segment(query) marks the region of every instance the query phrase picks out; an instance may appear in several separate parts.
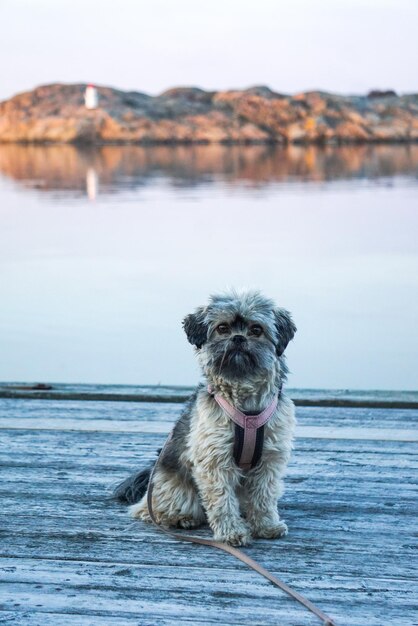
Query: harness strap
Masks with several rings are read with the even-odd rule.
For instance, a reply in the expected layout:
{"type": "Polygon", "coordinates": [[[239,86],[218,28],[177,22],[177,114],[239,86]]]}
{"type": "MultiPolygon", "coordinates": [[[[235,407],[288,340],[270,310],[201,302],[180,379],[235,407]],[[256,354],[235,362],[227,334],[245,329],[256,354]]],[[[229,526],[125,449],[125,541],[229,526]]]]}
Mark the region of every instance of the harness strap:
{"type": "MultiPolygon", "coordinates": [[[[236,423],[235,426],[233,456],[236,463],[241,469],[246,470],[253,468],[258,464],[262,455],[264,440],[264,431],[265,427],[264,425],[256,429],[256,434],[252,456],[250,460],[247,464],[243,464],[243,457],[245,434],[245,430],[236,423]]],[[[250,458],[251,454],[249,453],[247,458],[250,458]]],[[[247,437],[247,446],[248,444],[248,435],[247,437]]]]}
{"type": "Polygon", "coordinates": [[[172,436],[171,432],[159,455],[151,473],[147,493],[147,503],[149,514],[153,523],[161,530],[168,535],[178,540],[214,547],[230,554],[267,579],[275,585],[300,603],[307,609],[313,613],[323,622],[323,626],[336,626],[334,621],[311,602],[272,574],[249,556],[238,549],[225,543],[219,541],[186,535],[174,532],[158,523],[155,517],[152,506],[153,482],[156,470],[168,443],[172,436]]]}
{"type": "Polygon", "coordinates": [[[279,398],[281,394],[281,387],[278,393],[271,402],[261,413],[254,415],[247,415],[235,407],[219,394],[214,394],[209,386],[208,391],[214,398],[217,403],[235,424],[234,460],[242,470],[248,470],[255,467],[261,456],[264,438],[264,426],[270,419],[276,410],[279,398]]]}

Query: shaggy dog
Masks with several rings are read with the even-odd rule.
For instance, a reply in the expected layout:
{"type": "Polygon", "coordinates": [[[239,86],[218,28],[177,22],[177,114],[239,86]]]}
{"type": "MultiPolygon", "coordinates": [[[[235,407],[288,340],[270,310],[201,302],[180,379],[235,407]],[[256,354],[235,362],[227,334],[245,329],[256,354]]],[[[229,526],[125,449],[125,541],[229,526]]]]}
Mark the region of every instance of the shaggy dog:
{"type": "MultiPolygon", "coordinates": [[[[279,517],[277,502],[283,491],[283,476],[290,456],[295,422],[293,402],[281,391],[288,372],[283,352],[297,330],[289,313],[256,291],[241,293],[232,292],[212,296],[207,306],[201,307],[184,319],[183,324],[189,342],[195,346],[205,382],[198,387],[175,426],[170,440],[165,447],[155,472],[152,502],[155,517],[160,524],[190,529],[208,521],[216,540],[239,546],[248,544],[252,537],[277,538],[287,534],[287,526],[279,517]],[[273,407],[271,417],[258,431],[251,464],[244,469],[239,464],[240,445],[242,450],[244,429],[234,423],[218,401],[226,401],[232,409],[237,408],[244,416],[260,413],[269,406],[273,407]]],[[[127,479],[115,490],[115,496],[121,501],[129,503],[132,516],[151,522],[147,504],[147,490],[151,469],[147,468],[127,479]]]]}

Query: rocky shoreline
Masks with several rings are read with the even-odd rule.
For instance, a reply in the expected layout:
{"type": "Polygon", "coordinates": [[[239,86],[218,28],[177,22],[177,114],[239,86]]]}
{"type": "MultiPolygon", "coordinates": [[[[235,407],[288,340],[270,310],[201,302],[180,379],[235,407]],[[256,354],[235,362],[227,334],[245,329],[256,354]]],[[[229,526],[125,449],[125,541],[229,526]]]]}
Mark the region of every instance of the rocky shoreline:
{"type": "Polygon", "coordinates": [[[288,95],[276,93],[263,86],[244,90],[210,92],[195,88],[173,88],[155,97],[139,92],[127,92],[107,87],[98,87],[98,108],[88,111],[83,103],[86,84],[53,84],[36,88],[0,103],[0,143],[14,143],[137,144],[142,145],[165,144],[332,144],[418,142],[418,94],[398,95],[393,92],[374,92],[361,96],[343,96],[317,91],[288,95]]]}

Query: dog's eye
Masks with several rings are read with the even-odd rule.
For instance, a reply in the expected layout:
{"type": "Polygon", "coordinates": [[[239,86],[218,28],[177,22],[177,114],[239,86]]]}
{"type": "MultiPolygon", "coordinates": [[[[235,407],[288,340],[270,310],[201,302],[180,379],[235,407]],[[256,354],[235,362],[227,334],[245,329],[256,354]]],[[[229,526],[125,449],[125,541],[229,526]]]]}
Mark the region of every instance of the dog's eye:
{"type": "Polygon", "coordinates": [[[263,333],[263,330],[261,326],[257,324],[255,324],[250,327],[250,333],[255,336],[258,337],[263,333]]]}
{"type": "Polygon", "coordinates": [[[217,327],[216,331],[217,330],[219,334],[225,334],[229,333],[229,326],[226,324],[221,324],[217,327]]]}

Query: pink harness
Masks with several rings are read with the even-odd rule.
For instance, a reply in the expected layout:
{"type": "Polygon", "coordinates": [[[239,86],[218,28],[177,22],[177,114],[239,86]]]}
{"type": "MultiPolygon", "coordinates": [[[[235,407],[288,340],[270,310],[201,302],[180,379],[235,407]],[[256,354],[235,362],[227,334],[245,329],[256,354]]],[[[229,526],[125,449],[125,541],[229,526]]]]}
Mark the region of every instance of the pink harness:
{"type": "Polygon", "coordinates": [[[275,412],[281,392],[280,388],[278,395],[274,397],[271,403],[260,413],[256,415],[246,415],[238,409],[232,405],[219,394],[214,394],[209,386],[208,391],[214,398],[218,404],[235,424],[234,458],[237,464],[241,469],[246,470],[253,468],[257,464],[261,457],[263,447],[264,435],[264,426],[269,420],[275,412]]]}

